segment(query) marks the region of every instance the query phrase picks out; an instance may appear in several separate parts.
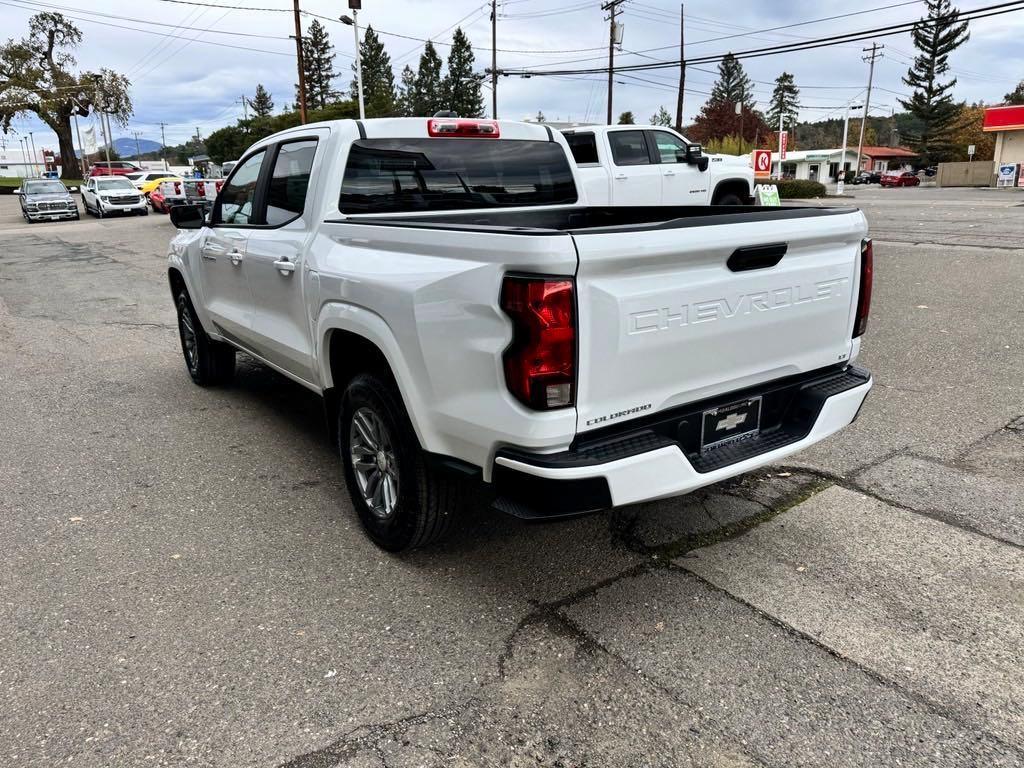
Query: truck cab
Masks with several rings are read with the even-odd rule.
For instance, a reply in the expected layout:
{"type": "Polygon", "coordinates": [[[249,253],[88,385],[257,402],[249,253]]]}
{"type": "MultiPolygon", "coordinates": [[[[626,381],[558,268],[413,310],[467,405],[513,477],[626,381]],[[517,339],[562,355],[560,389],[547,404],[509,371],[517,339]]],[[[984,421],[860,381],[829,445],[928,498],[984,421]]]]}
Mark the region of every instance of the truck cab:
{"type": "Polygon", "coordinates": [[[753,171],[747,158],[721,155],[705,155],[700,144],[693,143],[668,127],[624,125],[620,126],[591,126],[563,131],[574,158],[587,203],[591,205],[627,206],[743,205],[753,202],[753,171]]]}

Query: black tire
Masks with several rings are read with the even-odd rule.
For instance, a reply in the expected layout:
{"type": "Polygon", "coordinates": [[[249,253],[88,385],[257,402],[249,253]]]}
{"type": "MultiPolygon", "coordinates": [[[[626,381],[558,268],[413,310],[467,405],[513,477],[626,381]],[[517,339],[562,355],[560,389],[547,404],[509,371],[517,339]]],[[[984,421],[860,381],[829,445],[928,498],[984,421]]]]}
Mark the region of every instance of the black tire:
{"type": "Polygon", "coordinates": [[[215,386],[229,384],[234,376],[236,358],[235,349],[227,344],[212,339],[204,332],[186,291],[181,289],[176,298],[179,333],[186,367],[194,383],[200,386],[215,386]]]}
{"type": "Polygon", "coordinates": [[[103,219],[105,215],[102,208],[102,204],[98,203],[95,209],[95,216],[99,219],[103,219]]]}
{"type": "Polygon", "coordinates": [[[744,205],[744,201],[740,197],[740,196],[734,193],[726,193],[722,195],[715,201],[714,205],[723,206],[740,206],[744,205]]]}
{"type": "Polygon", "coordinates": [[[365,531],[371,540],[381,548],[393,552],[414,549],[438,541],[446,534],[462,507],[465,487],[463,483],[431,466],[421,448],[396,387],[392,380],[368,373],[356,375],[346,388],[339,411],[338,437],[345,477],[351,499],[365,531]],[[379,477],[378,486],[385,486],[393,473],[392,506],[386,509],[386,497],[382,497],[380,507],[374,510],[364,496],[364,490],[374,486],[361,484],[356,476],[355,455],[362,455],[364,466],[361,470],[365,479],[367,465],[376,465],[379,477]],[[368,412],[375,417],[385,433],[380,441],[381,453],[385,454],[383,467],[379,459],[371,460],[368,453],[358,453],[369,444],[352,435],[359,430],[352,424],[357,417],[365,418],[368,412]]]}
{"type": "Polygon", "coordinates": [[[144,208],[140,211],[139,215],[144,216],[148,216],[149,212],[148,208],[144,208]]]}

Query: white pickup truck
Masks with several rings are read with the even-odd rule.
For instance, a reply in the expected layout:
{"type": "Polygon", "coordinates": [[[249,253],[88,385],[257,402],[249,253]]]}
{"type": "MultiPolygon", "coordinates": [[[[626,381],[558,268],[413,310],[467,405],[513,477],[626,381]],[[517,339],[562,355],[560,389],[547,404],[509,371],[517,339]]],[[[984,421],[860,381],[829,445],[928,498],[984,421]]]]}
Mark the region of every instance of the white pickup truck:
{"type": "Polygon", "coordinates": [[[748,157],[703,154],[701,145],[689,142],[670,128],[658,126],[617,125],[613,126],[589,126],[564,131],[578,169],[578,175],[587,205],[638,206],[661,205],[743,205],[753,203],[754,175],[748,157]]]}
{"type": "Polygon", "coordinates": [[[170,244],[169,277],[187,370],[198,385],[228,383],[239,349],[322,396],[355,509],[371,540],[391,551],[422,545],[445,532],[469,480],[492,483],[498,508],[522,517],[557,517],[681,494],[785,457],[840,430],[854,419],[871,386],[871,375],[855,366],[871,296],[872,252],[864,216],[855,208],[595,207],[581,204],[580,181],[564,137],[541,125],[448,118],[403,118],[321,123],[292,128],[258,142],[241,158],[207,216],[197,206],[175,206],[170,217],[180,231],[170,244]]]}

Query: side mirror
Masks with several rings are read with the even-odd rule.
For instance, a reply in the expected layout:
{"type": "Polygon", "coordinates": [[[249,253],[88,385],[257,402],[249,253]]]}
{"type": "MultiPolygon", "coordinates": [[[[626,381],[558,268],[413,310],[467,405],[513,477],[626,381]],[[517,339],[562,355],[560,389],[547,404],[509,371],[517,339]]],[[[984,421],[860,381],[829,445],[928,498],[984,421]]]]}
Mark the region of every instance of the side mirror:
{"type": "Polygon", "coordinates": [[[205,223],[204,211],[200,206],[194,205],[178,205],[170,208],[169,217],[172,224],[179,229],[201,229],[205,223]]]}
{"type": "Polygon", "coordinates": [[[703,158],[702,145],[698,144],[691,144],[687,146],[686,155],[686,162],[692,164],[698,164],[703,158]]]}
{"type": "Polygon", "coordinates": [[[70,193],[75,193],[79,192],[79,187],[77,186],[71,186],[67,188],[70,193]]]}

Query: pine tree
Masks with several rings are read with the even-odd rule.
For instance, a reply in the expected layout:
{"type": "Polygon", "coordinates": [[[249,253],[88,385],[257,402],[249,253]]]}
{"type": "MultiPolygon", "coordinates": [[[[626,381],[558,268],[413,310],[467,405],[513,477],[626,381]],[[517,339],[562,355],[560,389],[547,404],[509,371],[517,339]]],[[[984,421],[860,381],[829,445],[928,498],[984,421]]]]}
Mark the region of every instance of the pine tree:
{"type": "Polygon", "coordinates": [[[461,117],[477,118],[483,116],[484,108],[480,77],[473,71],[474,55],[470,41],[460,28],[456,28],[453,38],[448,60],[448,71],[443,83],[443,88],[445,107],[461,117]]]}
{"type": "Polygon", "coordinates": [[[415,110],[415,98],[416,92],[415,74],[411,67],[407,65],[403,69],[400,78],[397,94],[397,105],[398,111],[401,116],[414,116],[417,114],[415,110]]]}
{"type": "MultiPolygon", "coordinates": [[[[366,117],[380,117],[393,116],[396,112],[396,95],[393,72],[389,55],[371,25],[365,31],[360,47],[362,66],[362,77],[365,111],[366,117]]],[[[358,98],[358,83],[354,77],[350,85],[353,101],[358,98]]],[[[353,64],[353,74],[357,65],[353,64]]]]}
{"type": "MultiPolygon", "coordinates": [[[[311,110],[323,108],[336,99],[338,95],[332,88],[333,79],[339,74],[333,69],[335,54],[326,29],[318,20],[314,19],[302,40],[303,60],[303,71],[305,80],[307,108],[311,110]]],[[[296,86],[296,100],[298,103],[298,86],[296,86]]]]}
{"type": "Polygon", "coordinates": [[[264,117],[271,115],[274,109],[274,102],[272,101],[271,94],[266,90],[262,84],[257,84],[254,98],[249,103],[252,108],[255,116],[264,117]]]}
{"type": "Polygon", "coordinates": [[[914,138],[915,149],[920,153],[922,162],[930,165],[949,157],[953,151],[951,138],[961,106],[954,103],[951,91],[956,83],[956,77],[944,83],[939,79],[949,71],[948,55],[969,39],[968,22],[959,22],[959,10],[952,6],[949,0],[926,0],[928,14],[913,27],[912,38],[919,53],[902,81],[915,90],[909,100],[900,100],[903,107],[919,120],[921,127],[919,135],[914,138]]]}
{"type": "Polygon", "coordinates": [[[791,127],[796,125],[799,117],[799,91],[795,84],[793,75],[784,71],[775,81],[775,87],[771,97],[770,104],[766,117],[767,122],[770,127],[777,129],[780,124],[780,118],[783,126],[791,127]]]}
{"type": "Polygon", "coordinates": [[[621,113],[618,119],[618,125],[631,125],[635,124],[635,117],[631,111],[626,111],[621,113]]]}
{"type": "Polygon", "coordinates": [[[1014,90],[1004,96],[1005,102],[1008,105],[1024,105],[1024,80],[1021,80],[1014,90]]]}
{"type": "Polygon", "coordinates": [[[713,87],[708,102],[726,101],[734,104],[739,102],[753,109],[754,101],[752,95],[753,83],[744,70],[742,65],[734,55],[729,52],[719,64],[719,79],[713,87]]]}
{"type": "Polygon", "coordinates": [[[428,41],[420,58],[416,76],[412,115],[432,117],[436,112],[446,109],[445,102],[444,85],[441,74],[442,63],[441,59],[432,43],[428,41]]]}
{"type": "Polygon", "coordinates": [[[670,127],[672,126],[673,121],[671,116],[664,106],[659,106],[658,112],[650,118],[650,124],[659,126],[670,127]]]}

